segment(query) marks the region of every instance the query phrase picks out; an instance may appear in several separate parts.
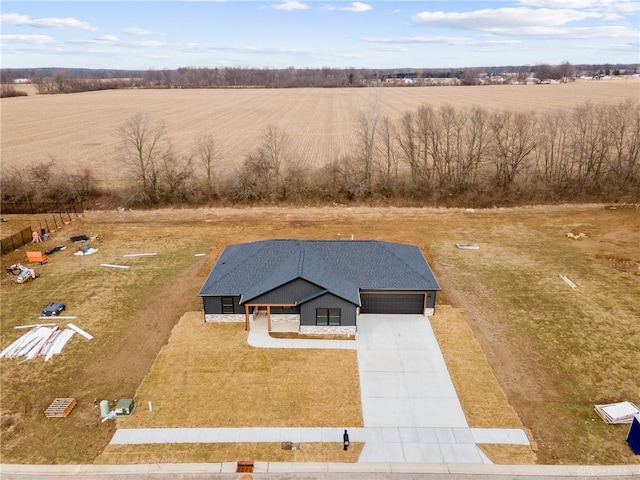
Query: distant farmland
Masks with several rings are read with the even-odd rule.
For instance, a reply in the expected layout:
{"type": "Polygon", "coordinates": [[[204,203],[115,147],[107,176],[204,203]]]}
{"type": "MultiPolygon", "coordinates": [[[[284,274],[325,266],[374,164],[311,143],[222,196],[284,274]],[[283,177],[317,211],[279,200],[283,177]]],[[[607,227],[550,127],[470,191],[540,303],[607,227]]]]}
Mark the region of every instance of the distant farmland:
{"type": "Polygon", "coordinates": [[[227,171],[242,161],[246,154],[258,146],[262,132],[268,125],[278,126],[291,136],[298,151],[317,166],[350,153],[355,148],[357,115],[372,108],[394,120],[424,104],[438,106],[448,104],[458,107],[480,106],[489,109],[531,109],[539,112],[558,109],[569,109],[584,102],[614,104],[629,99],[640,99],[640,80],[629,78],[606,81],[578,81],[570,84],[510,86],[332,89],[212,89],[190,90],[116,90],[63,95],[35,95],[31,86],[29,96],[3,99],[1,135],[2,171],[54,160],[57,166],[70,170],[74,167],[90,167],[101,182],[120,183],[123,176],[118,164],[118,127],[131,116],[139,112],[166,123],[168,136],[179,153],[189,153],[196,138],[205,134],[212,135],[220,148],[222,169],[227,171]]]}

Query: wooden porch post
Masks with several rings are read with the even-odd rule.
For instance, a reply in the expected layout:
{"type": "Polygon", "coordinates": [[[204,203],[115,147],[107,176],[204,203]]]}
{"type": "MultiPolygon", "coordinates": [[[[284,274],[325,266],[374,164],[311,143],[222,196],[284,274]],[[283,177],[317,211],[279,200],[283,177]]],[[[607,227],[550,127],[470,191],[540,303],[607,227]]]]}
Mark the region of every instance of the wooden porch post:
{"type": "Polygon", "coordinates": [[[267,311],[268,329],[269,334],[271,331],[271,320],[270,305],[267,305],[267,311]]]}
{"type": "Polygon", "coordinates": [[[248,331],[250,330],[250,322],[249,309],[248,305],[245,305],[245,330],[248,331]]]}

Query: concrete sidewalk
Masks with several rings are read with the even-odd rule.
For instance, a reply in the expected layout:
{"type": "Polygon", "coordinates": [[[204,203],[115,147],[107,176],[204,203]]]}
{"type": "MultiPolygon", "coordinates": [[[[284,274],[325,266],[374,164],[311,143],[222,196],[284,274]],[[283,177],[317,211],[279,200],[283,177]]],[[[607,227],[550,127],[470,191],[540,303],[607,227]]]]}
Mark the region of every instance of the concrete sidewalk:
{"type": "Polygon", "coordinates": [[[274,348],[297,349],[347,349],[351,350],[356,349],[356,342],[353,340],[332,340],[310,339],[284,339],[274,338],[269,335],[266,318],[260,318],[252,322],[247,341],[250,346],[258,348],[274,348]]]}
{"type": "Polygon", "coordinates": [[[492,462],[477,448],[476,443],[492,443],[522,445],[528,445],[529,441],[525,433],[518,429],[501,429],[389,427],[301,428],[241,427],[243,428],[172,428],[118,429],[111,440],[111,444],[213,443],[277,443],[282,442],[305,443],[335,443],[339,449],[346,429],[352,442],[364,442],[365,446],[359,458],[358,463],[376,463],[380,462],[399,463],[417,463],[432,464],[436,463],[479,464],[487,464],[492,462]]]}
{"type": "Polygon", "coordinates": [[[525,433],[519,429],[442,428],[357,427],[326,427],[318,428],[296,427],[241,427],[237,428],[158,428],[118,429],[110,441],[111,444],[151,444],[174,443],[231,443],[246,442],[250,443],[287,442],[301,443],[308,442],[342,443],[342,435],[346,428],[352,442],[391,443],[406,442],[424,444],[461,444],[484,443],[528,445],[529,441],[525,433]]]}

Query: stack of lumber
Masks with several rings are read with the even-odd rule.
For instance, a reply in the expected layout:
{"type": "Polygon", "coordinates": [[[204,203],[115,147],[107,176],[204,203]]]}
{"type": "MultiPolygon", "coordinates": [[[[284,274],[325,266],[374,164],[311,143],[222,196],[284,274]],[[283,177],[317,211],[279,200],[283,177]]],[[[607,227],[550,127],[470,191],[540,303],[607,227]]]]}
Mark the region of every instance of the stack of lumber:
{"type": "Polygon", "coordinates": [[[56,398],[49,406],[45,411],[45,415],[50,418],[63,418],[68,416],[71,411],[75,406],[77,402],[74,398],[56,398]]]}
{"type": "Polygon", "coordinates": [[[595,410],[606,423],[611,424],[631,423],[635,415],[640,414],[640,409],[634,404],[628,401],[621,402],[601,405],[595,405],[595,410]]]}
{"type": "Polygon", "coordinates": [[[0,358],[15,358],[24,357],[25,361],[30,360],[38,356],[44,356],[47,362],[53,355],[60,354],[66,344],[74,334],[74,330],[68,329],[61,330],[56,326],[49,326],[35,325],[32,329],[11,344],[0,353],[0,358]]]}

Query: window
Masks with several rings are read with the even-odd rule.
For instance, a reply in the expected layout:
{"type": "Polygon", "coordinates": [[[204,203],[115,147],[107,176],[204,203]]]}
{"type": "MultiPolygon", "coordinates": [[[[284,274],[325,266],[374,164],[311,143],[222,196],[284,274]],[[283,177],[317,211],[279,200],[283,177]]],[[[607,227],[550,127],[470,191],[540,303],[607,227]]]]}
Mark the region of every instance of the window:
{"type": "Polygon", "coordinates": [[[221,298],[222,310],[222,314],[231,314],[235,313],[234,310],[234,302],[232,297],[223,297],[221,298]]]}
{"type": "Polygon", "coordinates": [[[341,309],[337,308],[316,308],[316,325],[321,326],[341,326],[341,309]]]}

